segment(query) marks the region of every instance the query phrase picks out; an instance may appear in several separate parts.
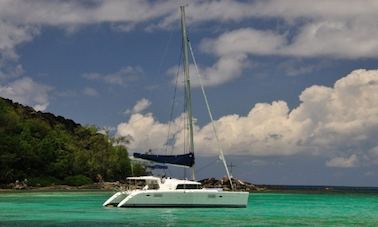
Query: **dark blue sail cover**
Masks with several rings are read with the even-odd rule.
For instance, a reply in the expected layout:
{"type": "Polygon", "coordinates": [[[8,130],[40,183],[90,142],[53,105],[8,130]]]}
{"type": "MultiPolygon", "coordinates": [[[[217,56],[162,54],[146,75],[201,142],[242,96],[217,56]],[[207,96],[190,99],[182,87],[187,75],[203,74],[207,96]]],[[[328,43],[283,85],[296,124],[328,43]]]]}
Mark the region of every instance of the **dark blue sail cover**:
{"type": "Polygon", "coordinates": [[[147,160],[159,163],[163,163],[177,165],[192,167],[194,164],[194,154],[192,153],[185,154],[179,155],[160,155],[148,154],[134,153],[133,155],[135,159],[136,158],[147,160]]]}
{"type": "Polygon", "coordinates": [[[146,166],[147,168],[154,169],[167,169],[169,168],[165,165],[160,165],[156,164],[154,165],[150,165],[146,166]]]}

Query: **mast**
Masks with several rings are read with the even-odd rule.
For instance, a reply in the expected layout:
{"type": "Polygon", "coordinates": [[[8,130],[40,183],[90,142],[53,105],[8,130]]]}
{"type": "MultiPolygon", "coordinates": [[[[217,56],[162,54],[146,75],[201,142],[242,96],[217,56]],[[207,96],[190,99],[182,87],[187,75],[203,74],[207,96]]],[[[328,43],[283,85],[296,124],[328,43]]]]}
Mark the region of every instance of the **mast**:
{"type": "MultiPolygon", "coordinates": [[[[190,85],[189,66],[188,45],[188,39],[186,27],[185,14],[185,5],[181,6],[180,5],[181,17],[182,39],[183,50],[184,54],[183,63],[184,69],[185,91],[185,95],[187,107],[188,120],[189,128],[189,137],[190,149],[190,153],[194,153],[193,129],[192,108],[192,104],[191,89],[190,85]]],[[[192,176],[193,180],[195,180],[194,167],[192,167],[192,176]]]]}

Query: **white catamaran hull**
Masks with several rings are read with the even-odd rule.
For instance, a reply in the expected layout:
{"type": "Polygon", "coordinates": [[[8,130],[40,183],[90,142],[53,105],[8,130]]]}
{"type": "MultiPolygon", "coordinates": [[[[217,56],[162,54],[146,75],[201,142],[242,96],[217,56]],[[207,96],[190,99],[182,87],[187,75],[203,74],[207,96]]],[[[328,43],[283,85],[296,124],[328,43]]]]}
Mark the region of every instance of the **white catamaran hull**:
{"type": "Polygon", "coordinates": [[[123,192],[118,192],[116,193],[103,203],[103,206],[116,206],[129,195],[129,192],[127,191],[121,191],[123,192]]]}
{"type": "Polygon", "coordinates": [[[120,207],[247,207],[249,192],[229,192],[207,189],[202,190],[179,190],[173,191],[151,190],[141,190],[135,191],[130,194],[121,201],[117,206],[120,207]]]}

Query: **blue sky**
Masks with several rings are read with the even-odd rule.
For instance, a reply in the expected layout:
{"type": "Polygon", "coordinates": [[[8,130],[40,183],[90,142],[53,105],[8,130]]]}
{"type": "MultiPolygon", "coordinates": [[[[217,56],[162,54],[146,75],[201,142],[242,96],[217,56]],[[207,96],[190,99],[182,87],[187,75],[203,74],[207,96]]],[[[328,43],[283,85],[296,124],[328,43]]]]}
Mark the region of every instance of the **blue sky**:
{"type": "MultiPolygon", "coordinates": [[[[187,11],[189,35],[204,81],[223,147],[229,160],[235,164],[234,175],[256,183],[287,184],[311,184],[377,186],[378,144],[375,137],[378,130],[378,78],[377,65],[378,49],[376,15],[377,5],[375,1],[351,1],[347,6],[342,0],[322,1],[231,1],[188,1],[187,11]]],[[[38,1],[5,1],[0,1],[0,96],[86,124],[111,129],[116,136],[131,136],[134,140],[129,146],[130,151],[141,151],[151,148],[157,152],[164,152],[168,128],[171,127],[176,153],[182,152],[183,141],[182,118],[179,113],[182,109],[182,89],[179,85],[174,122],[169,126],[170,102],[173,96],[175,75],[180,53],[179,3],[175,1],[38,1]]],[[[198,161],[199,177],[224,176],[220,164],[214,163],[204,171],[204,165],[218,156],[209,124],[209,118],[193,70],[193,109],[196,120],[195,138],[198,161]]]]}

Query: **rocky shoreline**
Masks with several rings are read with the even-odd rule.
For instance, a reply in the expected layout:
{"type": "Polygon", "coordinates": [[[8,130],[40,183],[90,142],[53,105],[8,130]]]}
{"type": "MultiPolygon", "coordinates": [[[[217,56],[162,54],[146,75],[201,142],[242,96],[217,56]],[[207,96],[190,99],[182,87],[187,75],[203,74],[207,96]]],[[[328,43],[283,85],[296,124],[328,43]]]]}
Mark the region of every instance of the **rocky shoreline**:
{"type": "Polygon", "coordinates": [[[13,184],[1,187],[0,188],[0,192],[4,192],[25,191],[68,191],[89,190],[101,190],[106,191],[117,190],[126,186],[128,184],[124,184],[117,181],[118,182],[107,182],[88,184],[79,186],[61,185],[39,186],[29,186],[24,184],[22,185],[13,184]]]}
{"type": "MultiPolygon", "coordinates": [[[[230,191],[231,189],[230,183],[228,177],[224,177],[220,179],[212,178],[208,178],[198,181],[201,182],[203,187],[208,188],[221,188],[226,191],[230,191]]],[[[265,189],[261,188],[249,182],[240,179],[234,178],[232,178],[232,182],[235,190],[240,191],[245,191],[249,192],[262,191],[265,189]]]]}
{"type": "MultiPolygon", "coordinates": [[[[87,190],[102,190],[106,191],[113,190],[119,190],[123,188],[127,188],[129,184],[122,182],[117,181],[115,182],[101,182],[90,184],[83,185],[79,186],[61,185],[53,185],[41,187],[31,186],[24,182],[17,182],[1,187],[0,188],[0,192],[13,191],[64,191],[87,190]]],[[[226,177],[221,179],[212,178],[208,178],[200,180],[204,188],[221,188],[226,191],[230,191],[230,185],[228,180],[226,177]]],[[[246,191],[250,192],[257,191],[262,191],[263,189],[256,186],[246,181],[234,178],[232,179],[233,183],[235,189],[241,191],[246,191]]]]}
{"type": "MultiPolygon", "coordinates": [[[[332,186],[312,186],[278,185],[256,185],[240,179],[234,178],[232,179],[235,190],[240,191],[244,191],[258,193],[276,192],[287,193],[371,193],[378,194],[378,187],[354,187],[332,186]]],[[[42,191],[92,191],[117,191],[129,187],[128,183],[116,181],[117,182],[100,182],[91,184],[87,184],[79,186],[62,185],[38,186],[37,187],[29,186],[24,182],[17,182],[6,185],[0,185],[0,192],[28,192],[33,191],[37,192],[42,191]]],[[[204,188],[221,188],[226,191],[230,191],[230,185],[227,177],[219,179],[213,178],[208,178],[200,180],[204,188]]]]}

